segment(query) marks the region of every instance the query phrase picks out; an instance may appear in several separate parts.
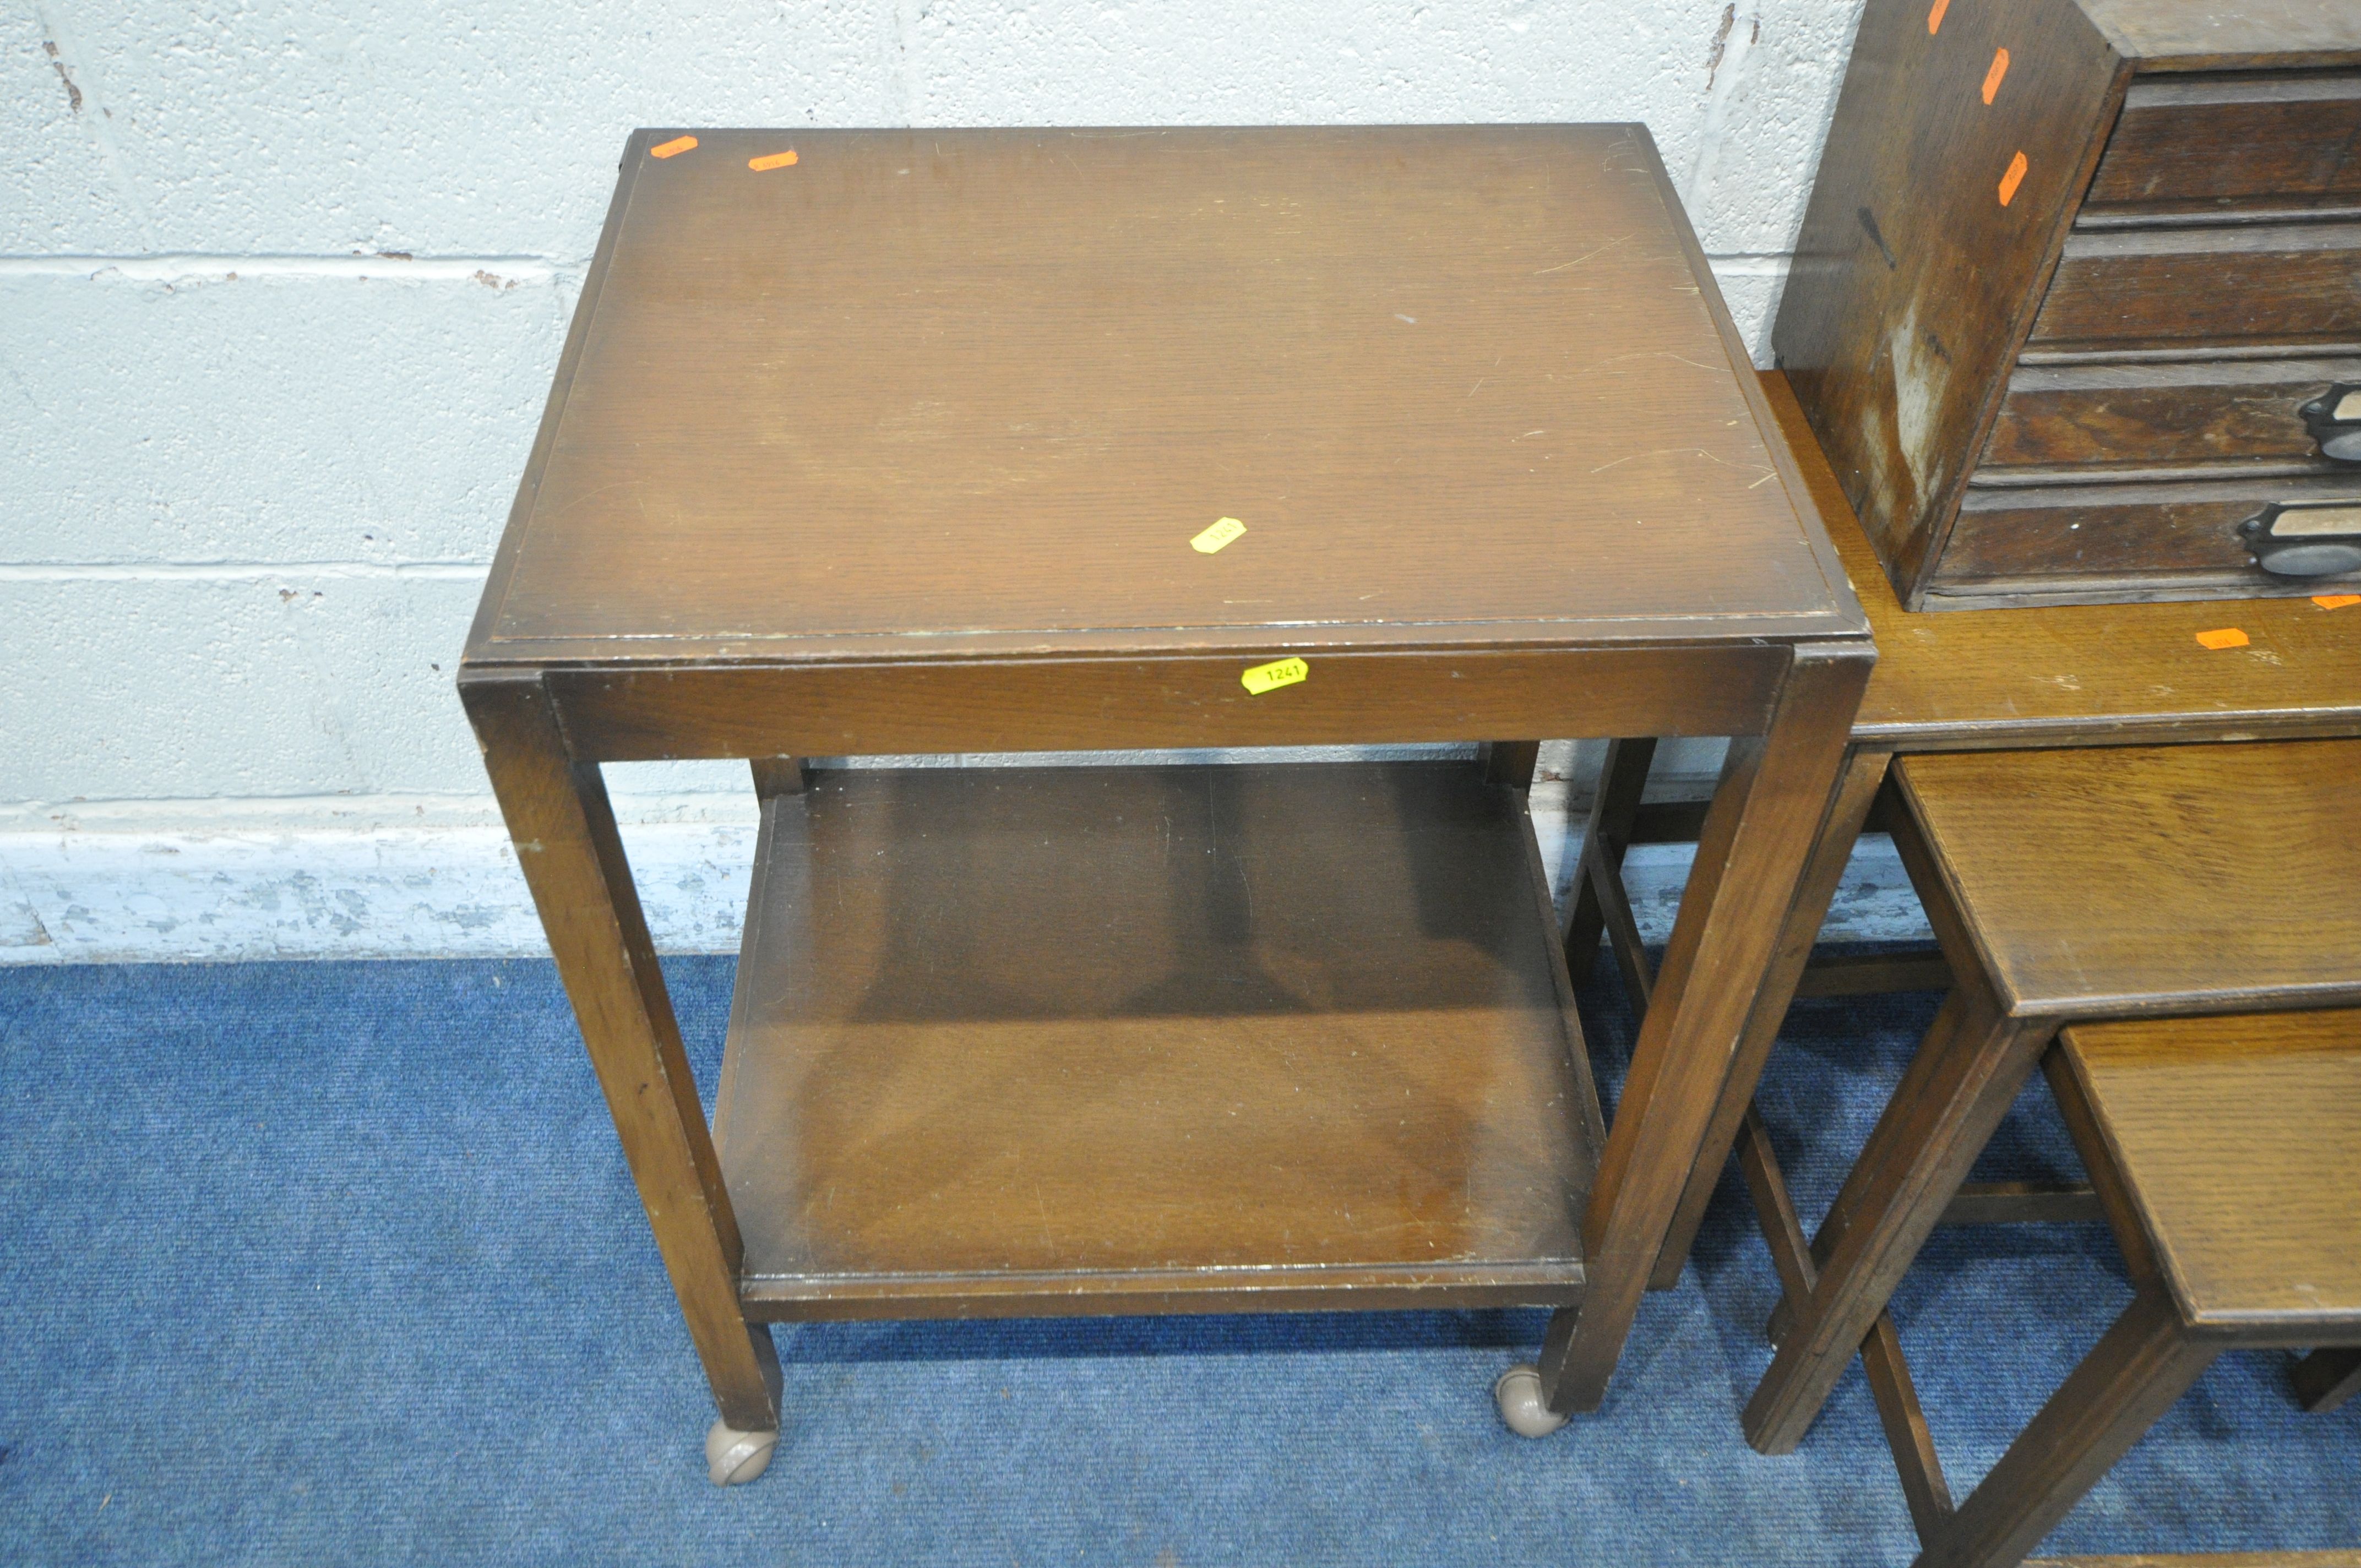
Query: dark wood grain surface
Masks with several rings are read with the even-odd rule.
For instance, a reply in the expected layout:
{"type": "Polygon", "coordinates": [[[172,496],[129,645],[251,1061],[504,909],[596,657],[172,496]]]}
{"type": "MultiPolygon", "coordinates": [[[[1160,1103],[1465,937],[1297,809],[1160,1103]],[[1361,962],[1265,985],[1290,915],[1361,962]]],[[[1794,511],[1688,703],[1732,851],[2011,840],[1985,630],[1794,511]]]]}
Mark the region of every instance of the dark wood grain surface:
{"type": "Polygon", "coordinates": [[[2323,458],[2298,410],[2338,382],[2361,384],[2361,356],[2319,358],[2202,359],[2125,364],[2024,365],[2015,369],[1972,486],[2037,481],[2014,470],[2037,470],[2041,477],[2064,477],[2070,471],[2092,477],[2264,469],[2271,474],[2343,472],[2361,487],[2361,466],[2323,458]]]}
{"type": "Polygon", "coordinates": [[[750,1312],[785,1316],[969,1314],[1571,1302],[1582,1295],[1579,1225],[1596,1148],[1597,1114],[1541,868],[1517,794],[1466,762],[816,773],[807,792],[770,802],[716,1125],[725,1173],[747,1234],[743,1292],[750,1312]]]}
{"type": "Polygon", "coordinates": [[[1773,340],[1880,560],[1906,606],[2133,602],[2168,593],[2225,595],[2240,585],[2136,554],[2094,572],[1991,572],[2014,546],[1994,535],[2046,518],[1961,514],[1967,487],[1995,466],[2106,461],[2154,474],[2194,458],[2312,462],[2308,440],[2290,455],[2283,423],[2257,429],[2252,411],[2159,398],[2111,420],[2085,402],[2045,409],[2004,397],[2018,366],[2252,355],[2352,356],[2361,345],[2361,190],[2354,132],[2361,126],[2361,26],[2347,0],[2272,0],[2225,7],[2191,0],[2005,0],[1960,8],[1869,0],[1824,150],[1773,340]],[[1979,552],[1972,569],[1947,562],[1954,544],[1979,552]],[[2160,450],[2137,452],[2148,430],[2161,433],[2160,450]]]}
{"type": "Polygon", "coordinates": [[[2361,73],[2277,71],[2268,74],[2151,79],[2134,82],[2077,220],[2084,224],[2129,222],[2158,215],[2230,215],[2361,207],[2361,73]]]}
{"type": "Polygon", "coordinates": [[[2004,0],[1946,7],[1940,29],[1930,34],[1924,0],[1871,0],[1863,12],[1773,330],[1773,341],[1848,498],[1906,596],[1936,555],[2024,334],[2129,71],[2071,0],[2004,0]],[[1982,101],[1982,85],[2002,47],[2012,61],[1990,104],[1982,101]],[[2017,153],[2027,164],[2004,206],[1997,189],[2017,153]]]}
{"type": "Polygon", "coordinates": [[[2230,1011],[2241,1003],[2330,1005],[2361,1000],[2361,885],[2336,848],[2350,843],[2361,817],[2361,740],[2322,740],[2229,746],[2099,747],[2055,751],[1902,756],[1889,776],[1909,806],[1951,905],[1962,911],[1982,965],[2015,1016],[2086,1017],[2135,1011],[2230,1011]]]}
{"type": "Polygon", "coordinates": [[[1871,543],[1853,522],[1833,475],[1817,456],[1786,378],[1771,372],[1763,379],[1781,421],[1794,434],[1806,473],[1873,628],[1881,653],[1855,723],[1855,743],[1933,750],[2361,733],[2361,604],[2329,611],[2306,598],[1905,612],[1887,582],[1871,543]],[[2235,627],[2248,634],[2248,645],[2216,652],[2195,641],[2197,632],[2235,627]]]}
{"type": "Polygon", "coordinates": [[[602,284],[489,594],[471,660],[930,660],[1090,647],[1137,652],[1386,643],[1844,635],[1859,627],[1815,523],[1801,515],[1766,437],[1643,128],[1585,126],[1216,131],[702,132],[696,150],[656,162],[634,137],[602,284]],[[1191,550],[1190,539],[1224,516],[1247,530],[1216,554],[1191,550]],[[748,159],[788,143],[798,163],[756,173],[748,159]]]}
{"type": "Polygon", "coordinates": [[[2322,1336],[2317,1343],[2361,1342],[2361,1248],[2355,1231],[2361,1215],[2361,1011],[2327,1011],[2074,1025],[2059,1038],[2136,1205],[2158,1262],[2186,1318],[2195,1326],[2249,1335],[2259,1330],[2322,1336]]]}
{"type": "Polygon", "coordinates": [[[2154,482],[1970,488],[1929,591],[1949,605],[2006,595],[2012,604],[2044,596],[2065,599],[2109,588],[2119,598],[2230,599],[2332,595],[2361,586],[2361,570],[2301,579],[2277,576],[2255,565],[2238,526],[2269,502],[2361,502],[2361,472],[2339,464],[2303,477],[2214,477],[2154,482]]]}
{"type": "Polygon", "coordinates": [[[611,760],[798,753],[817,755],[1447,741],[1506,733],[1581,735],[1634,730],[1669,734],[1740,734],[1762,729],[1784,669],[1760,647],[1524,651],[1320,652],[1302,683],[1252,696],[1240,673],[1285,651],[1277,645],[1229,657],[1031,660],[674,670],[558,671],[550,679],[566,703],[569,736],[587,753],[611,760]]]}
{"type": "Polygon", "coordinates": [[[2347,68],[2361,66],[2361,11],[2344,0],[2240,0],[2234,5],[2213,0],[2075,0],[2122,52],[2147,71],[2226,71],[2262,68],[2347,68]]]}
{"type": "Polygon", "coordinates": [[[2050,349],[2200,345],[2301,345],[2361,340],[2361,221],[2144,230],[2079,230],[2069,239],[2027,344],[2050,349]]]}

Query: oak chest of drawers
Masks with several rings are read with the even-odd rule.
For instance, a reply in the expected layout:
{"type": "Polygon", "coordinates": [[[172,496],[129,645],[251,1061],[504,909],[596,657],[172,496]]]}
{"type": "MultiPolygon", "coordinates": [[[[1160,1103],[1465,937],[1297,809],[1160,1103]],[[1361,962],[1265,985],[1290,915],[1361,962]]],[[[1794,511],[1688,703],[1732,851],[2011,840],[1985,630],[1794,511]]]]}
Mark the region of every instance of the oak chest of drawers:
{"type": "Polygon", "coordinates": [[[1900,594],[1911,609],[2328,593],[2361,586],[2361,0],[1868,0],[1773,331],[1774,349],[1900,594]]]}

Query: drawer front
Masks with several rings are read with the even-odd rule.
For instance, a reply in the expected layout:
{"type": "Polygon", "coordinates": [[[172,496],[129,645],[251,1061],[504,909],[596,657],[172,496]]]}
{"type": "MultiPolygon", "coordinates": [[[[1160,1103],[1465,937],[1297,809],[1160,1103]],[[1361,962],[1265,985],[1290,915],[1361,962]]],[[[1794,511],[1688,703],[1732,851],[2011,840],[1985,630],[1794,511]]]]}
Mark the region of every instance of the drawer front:
{"type": "Polygon", "coordinates": [[[2235,211],[2287,212],[2361,207],[2361,71],[2327,73],[2292,72],[2134,82],[2086,198],[2081,217],[2085,223],[2235,211]]]}
{"type": "Polygon", "coordinates": [[[2316,223],[2114,231],[2077,229],[2070,236],[2028,339],[2028,351],[2249,345],[2361,345],[2361,222],[2316,223]]]}
{"type": "Polygon", "coordinates": [[[2333,358],[2227,360],[2018,367],[2013,374],[1975,479],[1982,483],[2006,473],[2012,483],[2035,477],[2015,470],[2144,471],[2228,464],[2269,464],[2277,470],[2331,474],[2349,469],[2361,478],[2361,464],[2336,464],[2323,456],[2299,410],[2334,384],[2361,382],[2361,356],[2333,358]]]}
{"type": "Polygon", "coordinates": [[[2353,590],[2361,572],[2301,579],[2276,576],[2254,565],[2237,526],[2270,502],[2313,504],[2343,500],[2361,506],[2361,474],[2245,483],[2100,484],[1970,489],[1929,587],[1928,607],[2019,602],[2133,602],[2147,599],[2301,596],[2353,590]]]}

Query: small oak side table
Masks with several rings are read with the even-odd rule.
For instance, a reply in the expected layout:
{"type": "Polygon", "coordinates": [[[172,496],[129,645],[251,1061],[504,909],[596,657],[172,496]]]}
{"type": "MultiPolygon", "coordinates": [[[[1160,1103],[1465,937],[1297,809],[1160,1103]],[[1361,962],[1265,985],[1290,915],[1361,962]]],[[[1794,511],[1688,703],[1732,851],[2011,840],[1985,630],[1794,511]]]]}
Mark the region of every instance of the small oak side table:
{"type": "Polygon", "coordinates": [[[780,1381],[766,1323],[822,1318],[1545,1304],[1558,1308],[1538,1370],[1503,1384],[1506,1413],[1542,1425],[1599,1403],[1832,793],[1873,649],[1857,606],[1643,127],[635,133],[458,683],[720,1415],[707,1449],[717,1481],[758,1474],[776,1440],[780,1381]],[[1534,736],[1737,736],[1612,1132],[1603,1132],[1524,800],[1534,736]],[[609,760],[750,758],[763,826],[717,1113],[702,1114],[598,772],[609,760]],[[1481,762],[809,771],[806,756],[1486,741],[1481,762]]]}

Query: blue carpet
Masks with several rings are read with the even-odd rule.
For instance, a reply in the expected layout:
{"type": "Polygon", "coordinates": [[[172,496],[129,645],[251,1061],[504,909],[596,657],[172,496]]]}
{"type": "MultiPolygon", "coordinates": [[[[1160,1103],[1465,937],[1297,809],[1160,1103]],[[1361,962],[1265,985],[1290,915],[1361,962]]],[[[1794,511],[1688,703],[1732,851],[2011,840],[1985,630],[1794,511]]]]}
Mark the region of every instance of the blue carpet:
{"type": "MultiPolygon", "coordinates": [[[[827,1326],[780,1331],[790,1426],[766,1478],[724,1493],[703,1479],[700,1442],[711,1410],[552,968],[521,961],[26,969],[0,971],[0,1172],[8,1234],[0,1265],[0,1560],[15,1563],[1906,1563],[1915,1542],[1857,1370],[1795,1457],[1766,1460],[1744,1446],[1735,1415],[1768,1358],[1759,1332],[1775,1291],[1730,1181],[1682,1288],[1649,1299],[1606,1410],[1541,1443],[1508,1435],[1490,1409],[1490,1379],[1538,1343],[1541,1312],[827,1326]]],[[[2334,1546],[2361,1541],[2361,1409],[2307,1418],[2286,1394],[2284,1355],[2227,1357],[2056,1534],[2052,1551],[2334,1546]]],[[[1963,1492],[2129,1297],[2111,1240],[2094,1226],[1950,1232],[1913,1273],[1895,1306],[1956,1488],[1963,1492]]],[[[1912,996],[1798,1005],[1765,1100],[1806,1213],[1817,1212],[1934,1004],[1912,996]]],[[[698,958],[666,964],[702,1082],[715,1076],[732,965],[698,958]]],[[[2037,1081],[1993,1153],[2014,1171],[2071,1168],[2071,1156],[2037,1081]]],[[[1611,980],[1585,997],[1595,1053],[1611,1083],[1629,1033],[1611,980]]]]}

